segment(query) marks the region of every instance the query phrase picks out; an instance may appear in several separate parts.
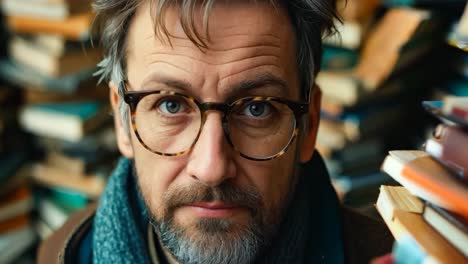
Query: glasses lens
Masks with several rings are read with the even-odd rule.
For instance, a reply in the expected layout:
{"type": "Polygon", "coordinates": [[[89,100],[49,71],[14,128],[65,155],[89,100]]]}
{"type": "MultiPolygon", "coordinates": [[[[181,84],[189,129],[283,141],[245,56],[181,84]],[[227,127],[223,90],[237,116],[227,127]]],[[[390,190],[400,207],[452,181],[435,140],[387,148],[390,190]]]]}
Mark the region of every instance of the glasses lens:
{"type": "Polygon", "coordinates": [[[295,117],[293,112],[286,104],[276,101],[261,99],[250,99],[248,100],[241,100],[235,103],[235,107],[229,116],[228,126],[231,140],[236,149],[248,157],[261,159],[270,157],[275,155],[282,151],[289,143],[293,135],[295,127],[295,117]]]}
{"type": "Polygon", "coordinates": [[[175,154],[188,150],[194,142],[198,134],[201,123],[201,115],[198,107],[190,98],[179,95],[175,95],[168,92],[161,91],[160,93],[145,96],[138,104],[135,114],[135,125],[142,143],[152,150],[158,152],[166,154],[175,154]]]}

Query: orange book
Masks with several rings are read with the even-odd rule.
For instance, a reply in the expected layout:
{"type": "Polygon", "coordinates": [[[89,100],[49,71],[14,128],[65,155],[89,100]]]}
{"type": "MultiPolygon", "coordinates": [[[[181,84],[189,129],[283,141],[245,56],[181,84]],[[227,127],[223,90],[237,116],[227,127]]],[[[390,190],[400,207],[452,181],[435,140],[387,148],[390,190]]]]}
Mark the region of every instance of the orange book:
{"type": "Polygon", "coordinates": [[[4,221],[0,222],[0,234],[14,230],[27,226],[29,223],[30,217],[29,219],[29,214],[23,214],[14,218],[4,221]]]}
{"type": "Polygon", "coordinates": [[[1,199],[0,204],[0,222],[13,218],[19,215],[24,214],[28,212],[32,209],[33,205],[33,200],[30,191],[26,185],[23,185],[9,193],[1,199]]]}
{"type": "Polygon", "coordinates": [[[89,12],[73,15],[62,21],[56,21],[48,19],[18,16],[7,16],[7,23],[10,29],[18,33],[44,33],[60,35],[71,40],[81,40],[89,38],[91,25],[95,14],[89,12]]]}
{"type": "Polygon", "coordinates": [[[387,173],[393,178],[405,187],[412,193],[418,196],[450,211],[454,211],[463,216],[468,218],[468,187],[458,180],[454,174],[453,174],[442,165],[436,161],[423,151],[390,151],[382,166],[382,170],[387,173]]]}
{"type": "Polygon", "coordinates": [[[25,199],[30,197],[31,195],[29,190],[27,186],[26,185],[22,185],[24,186],[21,186],[17,189],[9,193],[0,200],[0,210],[11,203],[17,202],[25,199]]]}

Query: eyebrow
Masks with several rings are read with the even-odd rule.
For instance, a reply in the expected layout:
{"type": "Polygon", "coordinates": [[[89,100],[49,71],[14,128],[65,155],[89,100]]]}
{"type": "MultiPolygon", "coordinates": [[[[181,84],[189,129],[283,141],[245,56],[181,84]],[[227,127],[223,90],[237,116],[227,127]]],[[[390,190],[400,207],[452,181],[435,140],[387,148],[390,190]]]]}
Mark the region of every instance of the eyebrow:
{"type": "Polygon", "coordinates": [[[229,86],[229,91],[230,97],[239,94],[244,93],[248,91],[264,87],[271,87],[275,88],[279,91],[281,96],[287,96],[288,86],[287,81],[271,73],[264,73],[259,75],[258,75],[253,79],[247,79],[240,82],[230,87],[229,86]]]}
{"type": "MultiPolygon", "coordinates": [[[[254,79],[247,79],[228,87],[229,91],[226,98],[231,98],[249,91],[257,89],[264,87],[269,87],[274,88],[278,90],[280,96],[287,96],[288,86],[287,81],[271,73],[268,72],[257,75],[254,79]]],[[[166,86],[169,87],[178,89],[190,94],[194,94],[195,90],[192,84],[184,80],[180,80],[176,79],[163,75],[158,74],[154,74],[147,78],[144,82],[143,86],[147,86],[153,82],[157,82],[166,86]]]]}

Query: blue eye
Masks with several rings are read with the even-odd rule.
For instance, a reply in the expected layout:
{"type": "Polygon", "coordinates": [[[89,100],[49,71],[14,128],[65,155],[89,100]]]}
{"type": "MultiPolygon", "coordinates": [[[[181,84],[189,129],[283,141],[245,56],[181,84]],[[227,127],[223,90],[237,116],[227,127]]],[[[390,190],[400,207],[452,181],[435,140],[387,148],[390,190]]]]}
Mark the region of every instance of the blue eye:
{"type": "Polygon", "coordinates": [[[182,108],[181,103],[177,100],[171,99],[168,99],[161,101],[159,105],[159,108],[163,113],[174,114],[178,113],[181,109],[182,108]]]}
{"type": "Polygon", "coordinates": [[[257,117],[262,117],[266,116],[271,113],[271,107],[269,103],[263,102],[253,102],[249,104],[244,108],[243,114],[248,116],[257,117]]]}

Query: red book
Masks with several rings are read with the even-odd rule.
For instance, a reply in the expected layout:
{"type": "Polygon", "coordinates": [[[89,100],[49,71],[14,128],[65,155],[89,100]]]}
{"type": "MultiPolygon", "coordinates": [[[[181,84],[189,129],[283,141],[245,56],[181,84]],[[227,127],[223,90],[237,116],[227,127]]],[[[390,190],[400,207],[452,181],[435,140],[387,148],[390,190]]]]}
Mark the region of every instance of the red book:
{"type": "Polygon", "coordinates": [[[468,183],[468,159],[466,155],[468,148],[468,134],[459,128],[454,126],[440,125],[436,129],[435,134],[433,139],[428,139],[425,145],[425,151],[430,155],[435,158],[447,167],[463,180],[468,183]]]}

